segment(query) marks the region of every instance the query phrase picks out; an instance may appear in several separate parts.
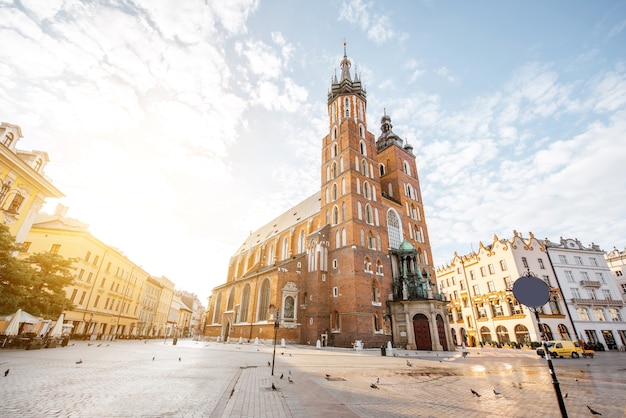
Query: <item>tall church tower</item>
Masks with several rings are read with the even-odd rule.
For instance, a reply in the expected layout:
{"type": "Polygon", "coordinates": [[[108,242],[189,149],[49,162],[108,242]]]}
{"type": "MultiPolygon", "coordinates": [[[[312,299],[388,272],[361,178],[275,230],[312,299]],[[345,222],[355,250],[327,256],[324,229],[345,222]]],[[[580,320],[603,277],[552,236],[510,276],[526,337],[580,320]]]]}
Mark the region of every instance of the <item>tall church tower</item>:
{"type": "Polygon", "coordinates": [[[207,318],[206,334],[216,338],[265,339],[271,336],[279,322],[279,337],[292,342],[348,347],[361,343],[368,348],[392,344],[396,347],[423,350],[447,350],[451,341],[449,327],[445,322],[446,304],[434,288],[432,258],[413,148],[393,132],[390,117],[385,113],[381,120],[381,134],[377,139],[367,128],[367,96],[359,76],[351,67],[344,44],[344,55],[340,63],[340,75],[332,77],[328,97],[329,132],[322,140],[321,176],[320,191],[253,232],[231,259],[227,283],[215,288],[207,318]]]}
{"type": "Polygon", "coordinates": [[[321,215],[329,227],[328,277],[328,288],[330,295],[327,307],[330,313],[330,330],[329,343],[337,345],[347,345],[361,334],[369,335],[368,344],[382,344],[389,339],[384,335],[385,299],[392,286],[390,275],[384,276],[388,244],[385,225],[385,212],[382,202],[375,136],[367,130],[366,111],[366,92],[357,74],[351,75],[351,62],[347,57],[344,43],[344,57],[340,64],[341,72],[340,78],[334,75],[328,97],[329,133],[323,140],[321,174],[321,215]]]}

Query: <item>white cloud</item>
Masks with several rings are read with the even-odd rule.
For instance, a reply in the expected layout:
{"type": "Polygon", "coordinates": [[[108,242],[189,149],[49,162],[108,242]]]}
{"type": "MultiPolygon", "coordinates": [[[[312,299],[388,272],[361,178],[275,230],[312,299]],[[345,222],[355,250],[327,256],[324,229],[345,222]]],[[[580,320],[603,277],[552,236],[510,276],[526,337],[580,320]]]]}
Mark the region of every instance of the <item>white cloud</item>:
{"type": "Polygon", "coordinates": [[[597,79],[593,81],[591,87],[595,93],[597,99],[593,110],[599,112],[607,112],[614,111],[626,105],[626,66],[623,64],[619,64],[614,71],[610,71],[602,75],[597,79]]]}
{"type": "Polygon", "coordinates": [[[272,48],[261,41],[249,41],[240,47],[241,53],[248,59],[248,66],[252,73],[259,76],[262,80],[277,79],[281,77],[284,64],[281,59],[272,48]]]}
{"type": "Polygon", "coordinates": [[[374,6],[374,2],[365,2],[362,0],[350,0],[343,2],[340,8],[340,13],[339,20],[343,20],[356,25],[365,33],[367,37],[379,45],[391,40],[399,36],[399,34],[391,28],[391,24],[388,16],[382,13],[371,12],[374,6]]]}

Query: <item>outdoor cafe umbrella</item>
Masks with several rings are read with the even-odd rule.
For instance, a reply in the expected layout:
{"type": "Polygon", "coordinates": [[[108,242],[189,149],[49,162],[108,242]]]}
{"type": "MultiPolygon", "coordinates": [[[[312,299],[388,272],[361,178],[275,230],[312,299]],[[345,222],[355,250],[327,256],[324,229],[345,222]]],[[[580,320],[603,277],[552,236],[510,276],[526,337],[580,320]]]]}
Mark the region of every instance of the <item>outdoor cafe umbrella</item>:
{"type": "Polygon", "coordinates": [[[21,319],[22,310],[18,309],[16,313],[13,316],[4,331],[4,334],[10,336],[18,335],[21,319]]]}
{"type": "Polygon", "coordinates": [[[61,313],[56,323],[48,335],[50,337],[61,337],[62,335],[63,327],[64,315],[65,314],[61,313]]]}

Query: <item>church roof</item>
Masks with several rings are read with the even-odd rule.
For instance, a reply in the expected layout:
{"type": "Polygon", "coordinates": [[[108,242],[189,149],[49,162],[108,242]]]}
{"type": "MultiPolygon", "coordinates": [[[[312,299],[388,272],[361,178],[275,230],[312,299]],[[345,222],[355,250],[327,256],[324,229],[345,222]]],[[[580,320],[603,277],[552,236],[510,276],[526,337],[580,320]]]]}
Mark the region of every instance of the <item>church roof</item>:
{"type": "Polygon", "coordinates": [[[251,233],[244,243],[240,246],[235,255],[238,255],[255,247],[270,239],[279,235],[284,231],[312,217],[320,212],[321,206],[321,192],[319,191],[302,201],[273,220],[251,233]]]}

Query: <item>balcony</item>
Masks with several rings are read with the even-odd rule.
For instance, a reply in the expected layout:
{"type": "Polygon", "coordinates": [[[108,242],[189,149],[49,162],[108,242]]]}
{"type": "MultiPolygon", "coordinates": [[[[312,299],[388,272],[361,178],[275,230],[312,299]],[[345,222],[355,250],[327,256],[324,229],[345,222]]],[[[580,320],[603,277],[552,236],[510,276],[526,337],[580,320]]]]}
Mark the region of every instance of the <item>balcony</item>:
{"type": "Polygon", "coordinates": [[[609,306],[620,307],[624,306],[624,300],[608,299],[596,299],[590,298],[592,299],[578,298],[572,298],[571,301],[574,304],[580,305],[603,306],[609,306]]]}
{"type": "Polygon", "coordinates": [[[597,288],[601,287],[601,283],[600,281],[584,280],[579,281],[580,285],[587,287],[596,288],[597,288]]]}

